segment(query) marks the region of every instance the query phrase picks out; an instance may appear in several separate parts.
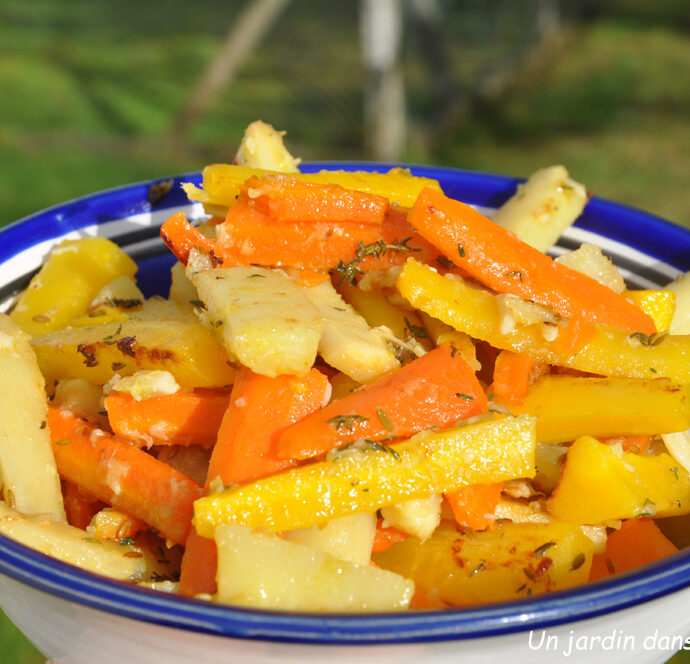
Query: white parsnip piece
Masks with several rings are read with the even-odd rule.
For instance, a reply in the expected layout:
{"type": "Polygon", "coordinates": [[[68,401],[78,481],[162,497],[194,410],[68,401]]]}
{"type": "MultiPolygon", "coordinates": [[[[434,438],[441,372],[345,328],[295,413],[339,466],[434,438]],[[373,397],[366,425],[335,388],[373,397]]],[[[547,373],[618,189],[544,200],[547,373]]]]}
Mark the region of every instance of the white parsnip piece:
{"type": "Polygon", "coordinates": [[[587,193],[585,187],[570,178],[565,167],[558,165],[538,170],[532,174],[525,183],[519,185],[515,194],[498,209],[493,217],[494,221],[517,235],[520,239],[541,251],[547,251],[557,240],[566,228],[570,226],[581,213],[587,201],[587,193]]]}
{"type": "Polygon", "coordinates": [[[217,599],[222,602],[255,607],[305,611],[393,611],[407,608],[414,592],[414,583],[399,575],[368,565],[358,565],[338,559],[328,554],[297,543],[282,539],[274,533],[252,531],[245,527],[233,524],[228,524],[218,527],[215,536],[218,549],[217,599]]]}
{"type": "Polygon", "coordinates": [[[370,563],[372,546],[374,541],[376,526],[376,514],[357,513],[333,519],[325,524],[285,531],[284,538],[290,541],[296,542],[331,555],[341,560],[345,560],[358,565],[366,565],[370,563]]]}
{"type": "Polygon", "coordinates": [[[619,294],[625,292],[625,282],[619,270],[608,257],[604,255],[600,247],[596,245],[585,243],[575,250],[566,253],[558,257],[555,261],[594,279],[600,283],[610,288],[619,294]]]}
{"type": "Polygon", "coordinates": [[[383,336],[377,329],[369,327],[368,323],[352,306],[345,302],[329,280],[303,290],[324,318],[324,326],[318,348],[319,353],[328,364],[344,373],[359,383],[368,383],[385,374],[398,368],[400,363],[385,342],[383,336]]]}
{"type": "Polygon", "coordinates": [[[676,294],[675,309],[670,327],[670,334],[690,334],[690,272],[687,272],[676,279],[666,287],[676,294]]]}
{"type": "Polygon", "coordinates": [[[442,496],[437,493],[426,498],[409,500],[381,508],[381,515],[384,520],[384,527],[391,526],[414,536],[423,541],[430,537],[441,522],[441,514],[442,496]]]}
{"type": "Polygon", "coordinates": [[[24,545],[69,564],[76,565],[88,571],[125,581],[136,581],[152,576],[154,561],[137,547],[113,542],[107,542],[96,538],[87,531],[51,519],[46,515],[38,515],[28,516],[17,511],[0,502],[0,533],[24,545]]]}
{"type": "Polygon", "coordinates": [[[47,401],[44,378],[39,369],[35,354],[30,345],[28,335],[7,316],[0,314],[0,365],[2,372],[0,383],[0,477],[2,481],[2,495],[7,504],[27,514],[50,514],[57,520],[64,521],[65,517],[60,482],[51,446],[50,433],[46,425],[47,417],[47,401]]]}
{"type": "Polygon", "coordinates": [[[299,159],[295,159],[286,148],[283,141],[284,131],[278,131],[272,126],[262,121],[258,120],[248,124],[239,148],[235,156],[235,164],[285,173],[294,173],[298,172],[299,159]]]}
{"type": "Polygon", "coordinates": [[[323,318],[302,289],[279,270],[254,267],[232,267],[194,272],[188,268],[187,273],[206,308],[205,317],[220,339],[230,356],[259,374],[270,376],[284,374],[305,375],[314,363],[323,327],[323,318]]]}

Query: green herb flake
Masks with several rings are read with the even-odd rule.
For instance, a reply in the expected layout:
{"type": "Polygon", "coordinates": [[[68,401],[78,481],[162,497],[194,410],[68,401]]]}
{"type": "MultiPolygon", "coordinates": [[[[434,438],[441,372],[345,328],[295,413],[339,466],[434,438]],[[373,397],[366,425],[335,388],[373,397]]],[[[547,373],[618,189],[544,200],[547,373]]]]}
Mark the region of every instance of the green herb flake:
{"type": "Polygon", "coordinates": [[[679,471],[678,467],[674,467],[669,470],[674,474],[676,480],[680,479],[679,478],[679,471]]]}
{"type": "Polygon", "coordinates": [[[453,262],[443,255],[439,255],[435,259],[439,266],[448,269],[452,269],[457,267],[453,262]]]}
{"type": "Polygon", "coordinates": [[[514,276],[518,276],[521,282],[523,281],[524,277],[523,273],[521,271],[515,270],[516,271],[511,271],[506,273],[505,276],[509,277],[514,276]]]}
{"type": "Polygon", "coordinates": [[[581,567],[585,562],[585,556],[583,553],[579,553],[573,560],[572,564],[571,565],[571,571],[575,571],[581,567]]]}
{"type": "Polygon", "coordinates": [[[387,431],[393,431],[393,426],[390,420],[387,415],[382,408],[378,407],[376,409],[377,416],[382,425],[387,431]]]}
{"type": "Polygon", "coordinates": [[[266,275],[261,274],[257,273],[253,273],[253,274],[247,276],[247,278],[251,279],[254,278],[266,278],[266,275]]]}
{"type": "Polygon", "coordinates": [[[467,401],[471,401],[475,398],[471,395],[463,393],[456,393],[455,396],[459,398],[467,401]]]}
{"type": "Polygon", "coordinates": [[[358,240],[358,248],[353,259],[346,263],[341,260],[333,270],[342,277],[337,285],[347,282],[352,285],[356,285],[358,277],[364,272],[357,265],[370,255],[375,258],[379,258],[397,253],[412,252],[418,252],[421,248],[409,247],[407,244],[413,237],[408,237],[397,243],[387,244],[383,239],[366,245],[358,240]]]}
{"type": "Polygon", "coordinates": [[[72,440],[70,439],[64,439],[62,440],[56,441],[55,440],[53,444],[58,445],[66,445],[72,442],[72,440]]]}
{"type": "Polygon", "coordinates": [[[119,544],[123,546],[133,545],[134,544],[134,540],[132,536],[127,536],[120,540],[119,544]]]}
{"type": "Polygon", "coordinates": [[[543,544],[533,551],[538,559],[542,558],[547,551],[553,546],[554,546],[556,542],[550,541],[543,544]]]}
{"type": "Polygon", "coordinates": [[[335,426],[336,431],[343,427],[350,431],[353,431],[353,424],[357,422],[366,422],[370,418],[354,414],[348,414],[344,415],[338,415],[328,420],[326,422],[335,426]]]}
{"type": "Polygon", "coordinates": [[[114,333],[103,338],[103,341],[108,345],[116,344],[122,329],[122,322],[118,326],[118,327],[114,333]]]}
{"type": "Polygon", "coordinates": [[[47,425],[47,422],[44,420],[43,420],[40,422],[39,429],[45,429],[47,425]]]}
{"type": "Polygon", "coordinates": [[[472,577],[486,567],[486,561],[482,561],[470,572],[469,577],[472,577]]]}
{"type": "Polygon", "coordinates": [[[615,568],[612,561],[609,557],[605,557],[605,564],[610,574],[614,574],[616,573],[615,568]]]}
{"type": "Polygon", "coordinates": [[[374,451],[387,453],[394,457],[397,461],[401,461],[401,458],[398,452],[393,448],[385,444],[380,442],[367,439],[363,439],[366,444],[374,451]]]}
{"type": "Polygon", "coordinates": [[[668,336],[668,331],[662,331],[648,335],[642,332],[635,332],[629,335],[629,339],[635,339],[640,342],[641,345],[645,347],[654,347],[661,343],[666,336],[668,336]]]}
{"type": "Polygon", "coordinates": [[[463,258],[467,255],[466,254],[464,247],[460,244],[457,245],[458,250],[458,254],[463,258]]]}
{"type": "Polygon", "coordinates": [[[405,329],[404,336],[404,340],[408,341],[412,339],[428,338],[428,335],[426,331],[423,327],[416,325],[412,323],[404,316],[405,329]]]}
{"type": "Polygon", "coordinates": [[[199,300],[190,300],[190,304],[197,308],[202,308],[200,309],[206,310],[207,308],[206,304],[203,301],[199,300]]]}

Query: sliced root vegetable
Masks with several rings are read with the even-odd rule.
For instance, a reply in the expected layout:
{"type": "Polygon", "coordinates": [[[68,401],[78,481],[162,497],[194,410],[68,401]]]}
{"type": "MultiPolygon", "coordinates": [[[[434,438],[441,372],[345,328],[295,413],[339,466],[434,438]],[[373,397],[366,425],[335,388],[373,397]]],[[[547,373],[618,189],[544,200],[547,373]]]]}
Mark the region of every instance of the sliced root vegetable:
{"type": "Polygon", "coordinates": [[[328,280],[318,285],[303,289],[306,295],[323,316],[324,326],[319,342],[318,351],[322,358],[332,367],[344,373],[359,383],[368,383],[399,367],[400,363],[386,343],[380,331],[369,327],[367,321],[348,304],[344,300],[328,280]]]}
{"type": "Polygon", "coordinates": [[[522,405],[510,407],[513,414],[529,414],[537,417],[537,439],[543,443],[554,443],[571,441],[585,435],[601,438],[617,436],[638,436],[681,431],[690,428],[690,398],[685,386],[666,379],[643,379],[612,377],[579,377],[550,375],[539,377],[531,387],[522,405]]]}
{"type": "MultiPolygon", "coordinates": [[[[428,187],[441,191],[439,183],[432,179],[411,175],[406,169],[394,168],[386,173],[381,173],[358,171],[323,171],[316,173],[299,173],[294,175],[299,181],[320,184],[334,184],[350,189],[366,192],[386,198],[392,203],[408,207],[412,205],[423,188],[428,187]]],[[[190,200],[217,206],[230,207],[234,205],[244,182],[253,175],[259,177],[279,172],[253,168],[247,165],[214,164],[204,167],[202,189],[189,184],[183,186],[190,200]]]]}
{"type": "Polygon", "coordinates": [[[219,555],[218,564],[218,598],[221,602],[256,607],[304,611],[393,611],[407,608],[414,592],[414,583],[398,575],[369,565],[358,565],[338,559],[328,554],[298,543],[283,539],[273,533],[255,532],[234,524],[228,524],[218,529],[216,537],[219,555]]]}
{"type": "Polygon", "coordinates": [[[47,413],[45,382],[35,355],[30,345],[28,334],[6,315],[0,313],[0,365],[3,369],[0,385],[0,495],[7,504],[26,514],[51,514],[55,520],[65,521],[65,513],[59,477],[51,448],[50,433],[46,427],[47,413]]]}
{"type": "MultiPolygon", "coordinates": [[[[225,485],[251,481],[290,467],[294,462],[278,458],[276,453],[277,437],[281,430],[317,409],[324,403],[330,389],[326,376],[314,369],[302,377],[284,375],[269,377],[257,374],[244,366],[240,370],[219,430],[209,466],[205,488],[207,492],[218,483],[225,485]]],[[[189,596],[215,592],[215,574],[217,562],[216,547],[213,540],[201,537],[193,530],[188,539],[182,562],[180,593],[189,596]]]]}
{"type": "Polygon", "coordinates": [[[409,222],[423,237],[443,251],[447,258],[466,270],[473,277],[496,292],[512,294],[550,308],[563,317],[579,317],[605,325],[650,334],[656,331],[653,321],[635,305],[609,288],[578,272],[556,263],[548,256],[528,245],[469,206],[449,198],[437,191],[424,189],[409,214],[409,222]]]}
{"type": "Polygon", "coordinates": [[[105,542],[95,537],[85,530],[63,523],[53,521],[45,515],[26,516],[0,502],[0,533],[42,553],[90,572],[125,581],[137,581],[149,578],[160,572],[160,567],[152,556],[146,554],[140,547],[112,542],[105,542]]]}
{"type": "Polygon", "coordinates": [[[534,419],[525,416],[483,422],[438,432],[423,432],[406,441],[388,446],[364,441],[361,445],[334,453],[328,460],[303,466],[238,487],[231,488],[196,501],[194,521],[197,532],[203,536],[212,537],[216,527],[223,523],[233,523],[279,531],[325,523],[332,518],[360,512],[370,513],[384,506],[455,490],[464,485],[498,481],[518,477],[531,477],[534,471],[534,419]]]}
{"type": "Polygon", "coordinates": [[[468,527],[474,530],[485,530],[492,527],[496,519],[495,510],[500,499],[504,483],[479,484],[463,487],[456,491],[444,494],[450,505],[454,516],[459,525],[468,527]]]}
{"type": "Polygon", "coordinates": [[[570,446],[563,471],[558,485],[548,501],[548,509],[557,519],[571,523],[596,525],[613,520],[650,516],[670,516],[690,513],[690,474],[667,453],[648,456],[630,452],[620,454],[613,448],[587,436],[583,436],[570,446]]]}
{"type": "Polygon", "coordinates": [[[318,410],[327,398],[330,388],[326,376],[314,368],[304,376],[283,375],[269,377],[257,374],[246,368],[242,368],[232,392],[227,410],[222,421],[210,462],[207,487],[218,477],[225,486],[235,483],[246,483],[278,472],[294,465],[293,461],[278,457],[277,449],[280,432],[290,425],[318,410]]]}
{"type": "Polygon", "coordinates": [[[390,204],[386,198],[332,184],[318,184],[301,181],[291,175],[280,174],[249,178],[242,186],[239,200],[268,216],[274,221],[286,223],[307,222],[349,223],[381,225],[390,204]]]}
{"type": "Polygon", "coordinates": [[[279,271],[265,268],[236,267],[215,269],[196,272],[188,268],[188,274],[206,308],[205,315],[222,341],[230,356],[257,373],[272,376],[283,374],[305,375],[314,363],[324,323],[320,313],[300,287],[279,271]]]}
{"type": "Polygon", "coordinates": [[[488,342],[492,347],[530,355],[539,361],[601,375],[641,378],[666,377],[678,383],[690,383],[690,336],[657,334],[629,333],[623,329],[591,324],[578,319],[571,319],[564,327],[541,324],[518,326],[506,333],[502,332],[497,297],[489,292],[474,288],[456,279],[447,279],[413,259],[408,259],[398,279],[397,285],[401,294],[414,306],[476,339],[488,342]],[[574,338],[569,330],[575,325],[574,338]]]}
{"type": "Polygon", "coordinates": [[[376,440],[407,437],[413,433],[433,427],[445,428],[462,419],[483,413],[487,407],[487,398],[471,367],[450,345],[444,344],[418,359],[339,400],[333,401],[322,409],[285,430],[279,438],[279,455],[285,458],[304,459],[322,454],[335,447],[340,447],[363,438],[376,440]]]}
{"type": "Polygon", "coordinates": [[[417,588],[433,593],[440,600],[453,606],[462,606],[527,597],[582,584],[588,580],[594,546],[591,540],[584,535],[579,527],[563,523],[553,522],[548,524],[504,523],[494,529],[481,532],[459,532],[453,524],[443,523],[429,539],[422,543],[412,537],[373,557],[376,564],[413,580],[417,588]]]}
{"type": "Polygon", "coordinates": [[[111,428],[116,435],[144,446],[159,445],[199,445],[210,447],[215,443],[217,432],[228,404],[230,393],[228,389],[206,389],[200,388],[191,392],[179,391],[173,394],[157,396],[139,400],[124,392],[112,391],[105,397],[104,402],[111,428]]]}
{"type": "Polygon", "coordinates": [[[106,507],[94,515],[89,525],[88,530],[101,540],[109,540],[117,542],[130,541],[141,531],[146,527],[146,524],[139,518],[128,515],[122,511],[106,507]]]}
{"type": "Polygon", "coordinates": [[[122,376],[129,376],[142,369],[169,371],[183,388],[192,389],[196,387],[220,387],[232,384],[235,371],[229,364],[227,352],[213,333],[197,322],[169,321],[141,321],[130,320],[123,322],[104,323],[83,328],[67,328],[32,340],[32,345],[48,384],[58,378],[80,378],[92,384],[105,384],[117,373],[122,376]]]}
{"type": "Polygon", "coordinates": [[[607,577],[613,574],[625,572],[656,561],[677,552],[678,548],[665,536],[651,518],[644,517],[637,519],[629,519],[624,521],[619,529],[612,531],[608,537],[606,551],[594,555],[589,580],[592,581],[607,577]]]}
{"type": "Polygon", "coordinates": [[[523,241],[541,251],[546,252],[558,239],[565,229],[569,227],[582,212],[588,199],[585,187],[570,178],[564,166],[557,165],[537,170],[532,174],[526,182],[518,185],[516,193],[497,210],[493,217],[494,222],[506,229],[513,232],[523,241]]]}
{"type": "Polygon", "coordinates": [[[48,423],[58,470],[63,478],[78,485],[105,502],[143,520],[173,542],[184,544],[190,529],[193,502],[203,494],[203,488],[192,480],[146,453],[93,426],[68,412],[50,407],[48,413],[48,423]]]}
{"type": "Polygon", "coordinates": [[[676,307],[676,292],[670,289],[662,290],[627,290],[623,293],[625,297],[633,301],[638,307],[652,318],[658,331],[670,331],[675,334],[682,333],[672,329],[672,322],[676,307]]]}
{"type": "Polygon", "coordinates": [[[33,336],[39,336],[64,327],[73,319],[86,314],[89,305],[100,289],[119,277],[134,275],[137,268],[133,260],[113,242],[103,237],[64,241],[53,250],[26,290],[21,294],[11,315],[12,319],[33,336]]]}
{"type": "Polygon", "coordinates": [[[499,352],[494,365],[493,380],[493,392],[495,396],[506,402],[509,406],[520,406],[527,395],[530,386],[539,375],[547,372],[548,365],[538,362],[528,355],[512,353],[511,351],[504,350],[499,352]]]}

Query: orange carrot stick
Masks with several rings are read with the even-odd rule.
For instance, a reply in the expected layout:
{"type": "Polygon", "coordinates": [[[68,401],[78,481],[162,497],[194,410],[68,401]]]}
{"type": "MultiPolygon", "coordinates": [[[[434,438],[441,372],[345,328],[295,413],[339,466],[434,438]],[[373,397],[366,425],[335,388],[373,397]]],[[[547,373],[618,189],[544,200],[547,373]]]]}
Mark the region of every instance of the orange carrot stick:
{"type": "MultiPolygon", "coordinates": [[[[229,404],[218,433],[217,441],[212,453],[206,484],[206,492],[219,480],[224,486],[236,482],[248,482],[280,471],[294,465],[293,461],[278,458],[276,453],[277,437],[280,431],[320,407],[328,393],[329,387],[327,377],[314,368],[304,377],[282,375],[271,377],[259,375],[244,367],[239,371],[232,390],[229,404]]],[[[201,537],[192,529],[183,557],[179,591],[186,596],[215,592],[216,584],[217,551],[214,540],[201,537]]]]}
{"type": "Polygon", "coordinates": [[[173,394],[153,397],[138,401],[128,393],[113,391],[105,397],[104,402],[111,428],[116,435],[138,444],[148,446],[166,444],[211,446],[215,443],[217,432],[228,404],[230,394],[228,390],[199,388],[191,392],[179,391],[173,394]]]}
{"type": "Polygon", "coordinates": [[[197,248],[205,250],[216,265],[223,265],[224,252],[222,247],[195,228],[187,219],[183,212],[177,212],[170,217],[161,225],[160,234],[162,239],[179,261],[186,265],[188,261],[191,250],[197,248]]]}
{"type": "Polygon", "coordinates": [[[287,459],[303,459],[322,454],[335,447],[339,447],[360,439],[380,440],[406,437],[416,432],[433,427],[447,427],[459,420],[485,412],[487,408],[487,398],[471,367],[449,344],[443,344],[425,355],[361,388],[341,399],[332,402],[320,410],[286,429],[279,437],[278,456],[287,459]]]}
{"type": "Polygon", "coordinates": [[[384,551],[398,543],[403,541],[410,535],[392,526],[383,527],[383,520],[379,519],[377,523],[372,549],[372,553],[378,553],[384,551]]]}
{"type": "Polygon", "coordinates": [[[590,575],[590,582],[617,573],[628,571],[663,558],[678,551],[677,547],[663,534],[652,519],[644,517],[624,521],[620,529],[614,531],[609,535],[605,553],[594,555],[590,575]]]}
{"type": "Polygon", "coordinates": [[[445,497],[450,505],[457,523],[476,530],[486,530],[494,525],[495,518],[494,513],[500,498],[504,482],[487,484],[479,484],[464,487],[454,492],[445,494],[445,497]]]}
{"type": "Polygon", "coordinates": [[[64,478],[78,485],[105,502],[143,520],[173,542],[184,544],[190,529],[194,501],[203,495],[203,488],[194,481],[143,451],[92,425],[70,412],[49,406],[48,420],[58,472],[64,478]]]}
{"type": "Polygon", "coordinates": [[[548,256],[528,245],[466,204],[449,198],[440,192],[425,187],[420,194],[409,216],[410,223],[423,237],[443,251],[447,258],[466,270],[475,278],[498,293],[509,293],[538,303],[555,311],[565,317],[581,317],[601,324],[650,334],[656,331],[651,318],[623,296],[591,278],[555,262],[548,256]]]}
{"type": "Polygon", "coordinates": [[[84,530],[89,524],[94,515],[107,505],[93,496],[87,496],[75,483],[67,481],[63,479],[61,483],[63,498],[67,521],[70,525],[84,530]]]}
{"type": "Polygon", "coordinates": [[[629,436],[616,436],[607,438],[599,439],[603,444],[616,444],[620,443],[624,452],[632,452],[645,453],[651,444],[653,437],[652,435],[631,435],[629,436]]]}
{"type": "Polygon", "coordinates": [[[308,222],[351,223],[381,225],[389,206],[388,200],[384,197],[360,191],[348,189],[336,184],[314,183],[300,181],[290,175],[251,176],[242,186],[239,200],[267,215],[274,221],[283,222],[308,222]]]}
{"type": "Polygon", "coordinates": [[[278,438],[281,431],[321,407],[328,393],[329,387],[327,377],[316,369],[301,377],[284,375],[273,377],[261,376],[244,367],[239,372],[233,387],[229,405],[219,430],[216,444],[212,452],[206,485],[208,489],[215,478],[220,478],[223,485],[253,481],[286,469],[295,464],[291,459],[280,458],[277,452],[278,438]]]}
{"type": "Polygon", "coordinates": [[[509,405],[521,406],[524,401],[529,387],[536,377],[548,371],[548,365],[537,361],[528,355],[515,353],[502,349],[497,356],[494,367],[493,380],[493,391],[495,395],[503,400],[509,405]]]}

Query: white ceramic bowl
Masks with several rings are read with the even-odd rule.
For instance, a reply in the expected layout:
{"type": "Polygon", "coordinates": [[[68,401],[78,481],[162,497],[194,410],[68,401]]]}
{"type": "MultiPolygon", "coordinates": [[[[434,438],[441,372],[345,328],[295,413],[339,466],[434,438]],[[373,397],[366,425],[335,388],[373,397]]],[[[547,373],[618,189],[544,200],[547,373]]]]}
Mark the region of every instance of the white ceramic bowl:
{"type": "MultiPolygon", "coordinates": [[[[241,609],[162,594],[98,577],[45,556],[0,536],[0,606],[37,647],[57,664],[149,664],[153,662],[211,664],[246,662],[306,663],[375,662],[550,662],[554,661],[663,662],[684,645],[690,630],[690,551],[684,551],[648,567],[579,588],[528,599],[465,609],[366,615],[297,614],[241,609]]],[[[173,210],[184,209],[192,218],[202,210],[188,203],[178,184],[184,181],[200,182],[199,173],[175,178],[172,190],[161,200],[149,200],[151,182],[140,183],[78,199],[31,216],[0,231],[0,305],[6,309],[16,293],[25,286],[52,245],[67,237],[102,235],[119,242],[140,264],[138,280],[146,295],[167,293],[172,258],[158,237],[159,226],[173,210]]],[[[658,287],[690,268],[690,233],[651,215],[593,197],[578,223],[564,235],[554,253],[559,253],[587,241],[598,243],[616,261],[632,288],[658,287]]],[[[517,179],[443,168],[415,167],[412,172],[439,179],[447,194],[481,208],[494,209],[514,191],[517,179]]],[[[307,164],[309,170],[324,168],[377,168],[369,164],[307,164]]]]}

